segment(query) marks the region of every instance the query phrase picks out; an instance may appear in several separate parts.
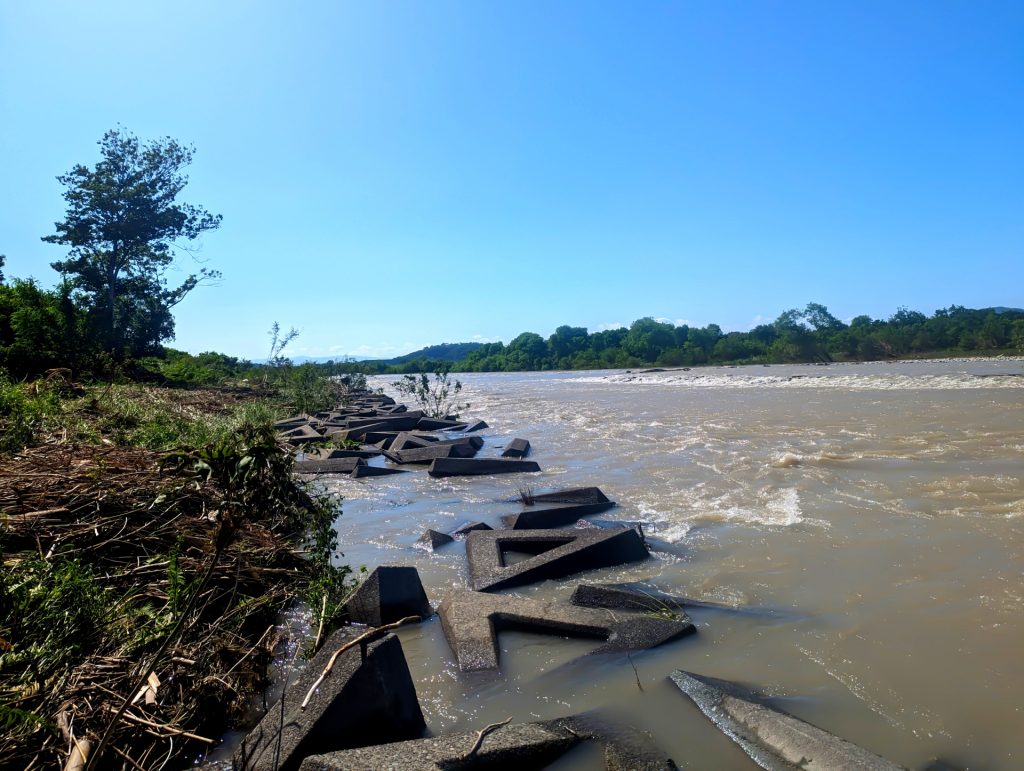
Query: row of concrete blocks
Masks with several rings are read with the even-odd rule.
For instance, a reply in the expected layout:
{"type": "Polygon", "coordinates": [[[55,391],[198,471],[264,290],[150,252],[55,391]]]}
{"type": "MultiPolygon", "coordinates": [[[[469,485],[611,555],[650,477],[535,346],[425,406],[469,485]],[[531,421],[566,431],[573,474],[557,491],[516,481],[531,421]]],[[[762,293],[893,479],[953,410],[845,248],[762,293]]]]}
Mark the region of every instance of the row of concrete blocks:
{"type": "MultiPolygon", "coordinates": [[[[606,769],[674,769],[675,763],[619,716],[588,713],[551,721],[503,726],[480,739],[479,731],[421,739],[425,726],[412,679],[398,638],[390,634],[368,639],[337,656],[330,675],[314,686],[335,653],[353,639],[350,627],[335,634],[240,747],[234,759],[237,768],[318,771],[349,769],[408,769],[509,768],[538,768],[556,759],[580,741],[595,740],[603,744],[606,769]]],[[[496,632],[505,626],[557,634],[596,638],[604,641],[592,654],[649,648],[694,630],[682,610],[690,601],[653,595],[623,586],[580,585],[569,605],[463,591],[447,598],[438,609],[445,632],[461,661],[497,662],[496,632]],[[677,619],[655,617],[650,611],[669,608],[676,608],[677,619]]],[[[811,763],[813,768],[895,769],[899,767],[863,749],[770,706],[762,698],[734,684],[676,670],[669,678],[708,718],[765,769],[793,769],[811,763]]],[[[412,615],[427,618],[432,612],[414,568],[383,567],[374,571],[350,602],[351,615],[377,626],[412,615]]]]}

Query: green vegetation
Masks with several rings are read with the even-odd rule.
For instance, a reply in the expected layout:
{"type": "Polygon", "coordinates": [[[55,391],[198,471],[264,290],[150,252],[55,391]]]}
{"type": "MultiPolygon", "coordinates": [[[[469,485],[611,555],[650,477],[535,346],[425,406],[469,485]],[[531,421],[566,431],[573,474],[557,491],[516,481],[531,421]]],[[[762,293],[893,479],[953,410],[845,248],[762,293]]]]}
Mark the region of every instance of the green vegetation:
{"type": "Polygon", "coordinates": [[[462,387],[461,381],[450,379],[450,365],[440,365],[435,372],[432,380],[426,373],[408,374],[398,381],[391,383],[398,393],[415,400],[416,404],[427,416],[436,418],[457,417],[462,410],[468,409],[470,405],[459,401],[459,397],[462,387]]]}
{"type": "Polygon", "coordinates": [[[47,291],[31,280],[0,278],[0,767],[74,767],[84,753],[87,768],[184,768],[227,729],[245,722],[256,696],[265,689],[279,613],[298,599],[309,605],[322,631],[329,631],[356,582],[348,566],[338,565],[337,500],[296,484],[291,473],[294,457],[278,445],[272,422],[283,415],[332,407],[366,384],[362,375],[335,377],[329,367],[295,366],[282,353],[296,333],[281,335],[275,323],[270,364],[260,365],[209,351],[195,356],[160,345],[173,334],[172,308],[191,290],[218,274],[204,269],[171,288],[164,279],[177,247],[218,226],[220,217],[177,201],[193,151],[170,139],[144,144],[119,129],[101,139],[102,160],[92,169],[80,165],[58,179],[66,186],[67,216],[45,240],[71,246],[67,259],[53,264],[64,277],[57,289],[47,291]]]}
{"type": "MultiPolygon", "coordinates": [[[[859,315],[847,324],[834,317],[823,304],[810,303],[804,308],[784,311],[773,323],[759,325],[747,332],[723,332],[716,323],[703,327],[677,326],[650,318],[637,319],[631,326],[591,333],[584,327],[559,326],[547,339],[527,331],[505,344],[499,342],[480,345],[451,367],[456,372],[621,368],[647,366],[672,367],[723,364],[852,361],[944,355],[983,355],[1024,352],[1024,310],[996,308],[971,310],[957,305],[936,311],[931,317],[902,308],[886,321],[859,315]]],[[[333,371],[350,371],[376,374],[431,370],[442,364],[420,359],[399,366],[373,361],[325,365],[333,371]]]]}

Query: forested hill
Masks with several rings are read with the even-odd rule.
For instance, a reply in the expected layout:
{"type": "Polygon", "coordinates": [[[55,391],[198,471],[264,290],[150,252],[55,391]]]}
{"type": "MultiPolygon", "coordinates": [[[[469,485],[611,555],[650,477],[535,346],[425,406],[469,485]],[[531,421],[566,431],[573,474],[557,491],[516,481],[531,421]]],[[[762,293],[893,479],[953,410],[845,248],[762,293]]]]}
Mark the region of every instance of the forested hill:
{"type": "Polygon", "coordinates": [[[397,357],[382,362],[388,365],[399,365],[422,359],[433,362],[457,362],[463,360],[471,353],[483,345],[477,342],[465,342],[461,343],[445,343],[431,346],[397,357]]]}
{"type": "Polygon", "coordinates": [[[548,338],[527,331],[507,343],[436,345],[387,362],[361,362],[345,366],[366,373],[425,371],[445,366],[457,371],[512,371],[617,368],[645,366],[677,367],[710,364],[856,361],[914,356],[1024,354],[1024,310],[1005,308],[969,309],[958,305],[936,311],[932,316],[902,308],[885,321],[860,315],[846,323],[833,316],[824,305],[809,303],[805,308],[786,310],[773,323],[761,324],[748,331],[724,333],[716,323],[704,327],[676,326],[649,318],[638,319],[629,327],[590,333],[586,327],[559,326],[548,338]],[[460,345],[470,348],[459,360],[455,355],[460,345]],[[446,354],[443,359],[431,353],[440,349],[446,354]]]}

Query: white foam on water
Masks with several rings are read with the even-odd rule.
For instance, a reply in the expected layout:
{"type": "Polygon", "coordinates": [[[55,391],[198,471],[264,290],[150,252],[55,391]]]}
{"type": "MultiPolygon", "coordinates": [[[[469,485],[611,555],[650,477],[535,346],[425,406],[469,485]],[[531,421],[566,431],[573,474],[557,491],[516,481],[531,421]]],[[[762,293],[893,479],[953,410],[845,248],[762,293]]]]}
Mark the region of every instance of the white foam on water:
{"type": "Polygon", "coordinates": [[[688,374],[682,375],[649,374],[645,375],[619,374],[599,377],[587,376],[573,378],[573,382],[643,386],[658,385],[705,389],[734,389],[767,388],[797,389],[820,388],[848,390],[935,390],[984,389],[1024,389],[1024,379],[1014,374],[998,374],[983,376],[965,373],[907,375],[899,374],[859,375],[843,374],[752,375],[744,374],[688,374]]]}

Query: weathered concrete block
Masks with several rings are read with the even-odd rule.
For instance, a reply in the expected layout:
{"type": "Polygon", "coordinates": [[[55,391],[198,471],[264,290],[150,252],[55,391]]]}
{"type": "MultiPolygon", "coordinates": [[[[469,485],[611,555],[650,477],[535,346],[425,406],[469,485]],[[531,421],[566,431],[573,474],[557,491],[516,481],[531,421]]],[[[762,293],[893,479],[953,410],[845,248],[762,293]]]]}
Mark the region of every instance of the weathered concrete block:
{"type": "Polygon", "coordinates": [[[711,721],[761,767],[770,771],[790,771],[795,768],[832,769],[855,769],[867,771],[899,771],[901,767],[862,748],[767,704],[752,692],[734,683],[678,670],[670,674],[670,680],[692,700],[711,721]]]}
{"type": "Polygon", "coordinates": [[[416,427],[421,430],[431,431],[444,430],[461,430],[466,424],[453,419],[443,419],[427,417],[421,417],[416,427]]]}
{"type": "Polygon", "coordinates": [[[295,445],[324,440],[325,436],[307,423],[285,431],[278,433],[277,438],[282,441],[295,445]]]}
{"type": "Polygon", "coordinates": [[[326,438],[335,441],[343,441],[347,440],[356,441],[362,441],[366,443],[372,443],[373,440],[369,439],[375,432],[388,430],[388,424],[380,422],[376,423],[370,423],[359,427],[339,428],[330,429],[326,434],[326,438]]]}
{"type": "Polygon", "coordinates": [[[471,582],[476,591],[489,591],[523,585],[541,580],[560,577],[583,571],[646,559],[649,554],[638,533],[631,528],[591,530],[570,529],[564,530],[474,531],[467,537],[467,555],[471,582]],[[511,551],[536,555],[512,564],[507,564],[505,551],[511,551]]]}
{"type": "Polygon", "coordinates": [[[532,461],[493,459],[484,459],[440,458],[433,462],[428,472],[433,477],[440,477],[486,475],[510,473],[524,473],[537,472],[541,470],[538,464],[532,461]]]}
{"type": "Polygon", "coordinates": [[[477,753],[468,757],[477,739],[476,731],[394,743],[308,757],[302,764],[301,771],[362,771],[366,769],[386,769],[390,771],[467,771],[471,769],[537,769],[545,767],[557,759],[579,741],[568,731],[550,723],[527,723],[503,726],[485,736],[477,753]]]}
{"type": "Polygon", "coordinates": [[[496,635],[504,628],[604,640],[591,654],[617,652],[649,648],[693,632],[693,626],[688,618],[667,619],[644,615],[614,613],[610,611],[576,607],[563,603],[461,590],[448,595],[438,608],[443,630],[462,671],[474,671],[498,668],[499,650],[496,635]]]}
{"type": "Polygon", "coordinates": [[[651,737],[631,724],[630,716],[614,708],[604,708],[550,721],[546,724],[566,729],[577,736],[599,742],[604,748],[605,771],[674,771],[679,767],[655,743],[651,737]]]}
{"type": "Polygon", "coordinates": [[[485,421],[481,420],[477,420],[468,424],[464,430],[465,433],[469,433],[482,430],[489,427],[485,421]]]}
{"type": "Polygon", "coordinates": [[[515,438],[506,445],[501,457],[523,458],[528,455],[531,449],[529,440],[519,438],[515,438]]]}
{"type": "Polygon", "coordinates": [[[349,418],[348,423],[351,429],[368,426],[379,422],[387,425],[389,430],[404,431],[415,429],[422,415],[422,411],[411,411],[402,413],[395,413],[364,418],[349,418]]]}
{"type": "Polygon", "coordinates": [[[396,436],[389,447],[390,450],[396,451],[413,448],[420,448],[429,446],[439,440],[439,437],[418,433],[403,431],[396,436]]]}
{"type": "Polygon", "coordinates": [[[418,544],[432,551],[448,543],[452,543],[455,539],[450,535],[429,528],[417,541],[418,544]]]}
{"type": "Polygon", "coordinates": [[[598,487],[582,487],[529,496],[534,503],[554,503],[581,504],[604,503],[610,501],[598,487]]]}
{"type": "Polygon", "coordinates": [[[453,536],[459,536],[466,535],[470,532],[475,531],[490,531],[494,528],[483,522],[476,521],[462,524],[450,533],[453,536]]]}
{"type": "Polygon", "coordinates": [[[431,445],[423,447],[408,448],[398,451],[391,449],[385,452],[385,456],[393,462],[401,464],[413,463],[418,464],[428,464],[439,458],[468,458],[474,456],[478,450],[469,443],[457,443],[438,442],[431,445]]]}
{"type": "Polygon", "coordinates": [[[651,587],[641,584],[580,584],[574,592],[570,601],[576,605],[588,607],[614,609],[643,612],[660,612],[666,609],[700,608],[784,620],[797,620],[805,617],[798,613],[767,607],[741,606],[669,595],[651,587]]]}
{"type": "Polygon", "coordinates": [[[324,460],[297,461],[293,465],[293,472],[304,474],[349,474],[358,466],[366,464],[362,458],[343,458],[324,460]]]}
{"type": "Polygon", "coordinates": [[[379,566],[372,571],[344,605],[343,609],[352,621],[374,627],[394,622],[409,616],[430,617],[433,613],[417,571],[414,567],[396,566],[379,566]]]}
{"type": "Polygon", "coordinates": [[[300,710],[301,703],[333,654],[347,640],[344,630],[331,636],[284,696],[284,716],[282,721],[281,704],[274,705],[241,744],[234,757],[234,768],[246,771],[295,771],[308,755],[421,736],[425,725],[409,670],[398,638],[392,635],[365,647],[365,652],[358,646],[340,655],[331,673],[313,695],[306,709],[300,710]]]}
{"type": "Polygon", "coordinates": [[[304,460],[329,460],[339,458],[361,458],[365,459],[379,456],[381,452],[380,448],[370,447],[365,447],[357,449],[320,448],[308,451],[304,451],[304,460]]]}
{"type": "Polygon", "coordinates": [[[407,473],[407,470],[387,467],[364,465],[359,465],[354,468],[350,476],[357,479],[361,478],[376,477],[397,474],[407,473]]]}
{"type": "Polygon", "coordinates": [[[572,505],[558,508],[528,510],[512,515],[502,517],[502,521],[511,529],[532,529],[561,528],[572,524],[584,517],[601,513],[615,506],[614,502],[609,501],[604,503],[572,505]]]}

